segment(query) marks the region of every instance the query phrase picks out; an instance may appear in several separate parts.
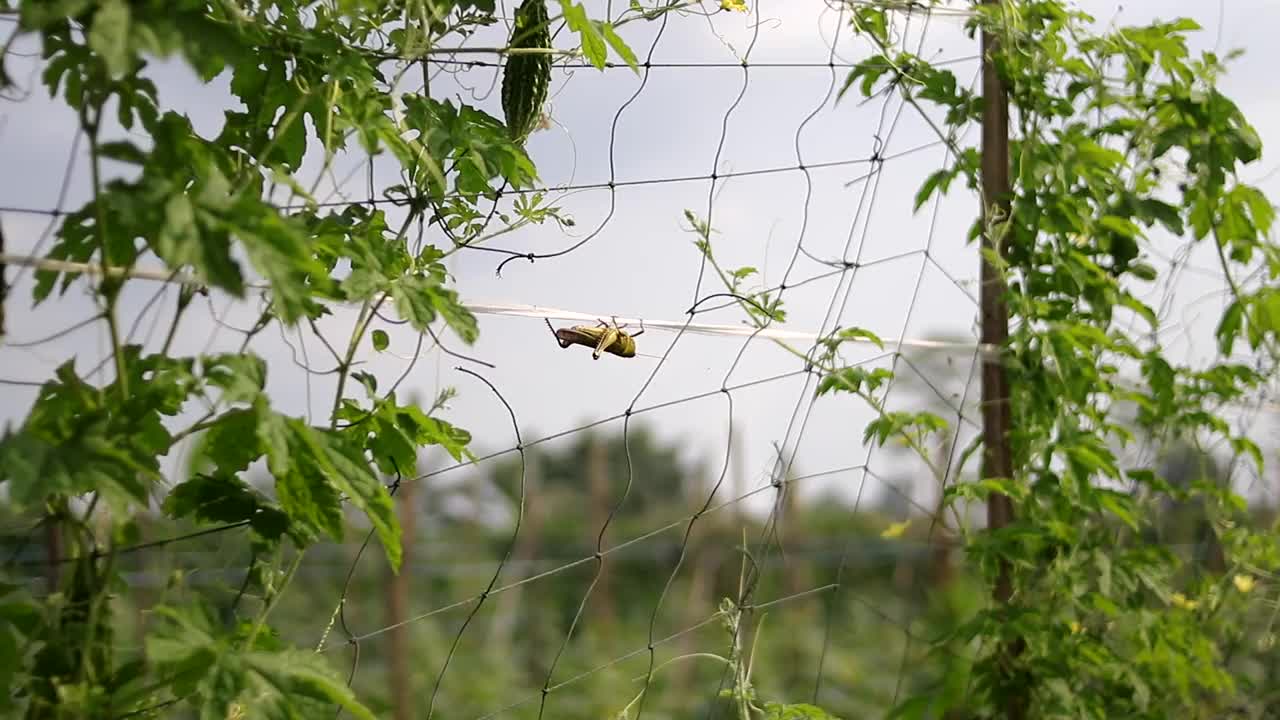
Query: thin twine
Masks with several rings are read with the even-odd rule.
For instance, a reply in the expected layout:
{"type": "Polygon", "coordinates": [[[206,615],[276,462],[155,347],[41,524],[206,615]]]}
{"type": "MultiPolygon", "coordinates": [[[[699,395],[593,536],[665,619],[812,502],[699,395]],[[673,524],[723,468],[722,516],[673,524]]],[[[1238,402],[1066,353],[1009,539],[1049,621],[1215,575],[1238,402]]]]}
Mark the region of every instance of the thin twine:
{"type": "MultiPolygon", "coordinates": [[[[565,321],[600,322],[607,318],[618,325],[637,326],[649,329],[717,336],[740,337],[760,337],[781,340],[816,342],[828,336],[816,332],[768,328],[760,329],[745,325],[718,324],[634,317],[623,317],[607,313],[589,313],[529,304],[461,302],[462,306],[473,314],[520,317],[565,321]]],[[[191,276],[160,269],[103,267],[97,264],[6,254],[0,254],[0,264],[29,267],[41,270],[101,276],[105,274],[166,283],[203,287],[204,283],[191,276]]],[[[999,348],[989,344],[978,344],[917,338],[882,338],[880,342],[891,346],[938,350],[976,351],[985,355],[998,355],[999,348]]],[[[848,342],[876,344],[872,339],[852,336],[843,340],[848,342]]],[[[270,286],[259,283],[246,283],[247,288],[266,291],[270,286]]]]}

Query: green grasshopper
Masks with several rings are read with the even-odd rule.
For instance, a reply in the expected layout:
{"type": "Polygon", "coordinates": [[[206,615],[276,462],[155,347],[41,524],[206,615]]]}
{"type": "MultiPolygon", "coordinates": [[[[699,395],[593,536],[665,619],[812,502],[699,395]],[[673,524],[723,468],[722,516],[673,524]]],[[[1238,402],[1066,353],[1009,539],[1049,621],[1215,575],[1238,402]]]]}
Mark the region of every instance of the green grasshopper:
{"type": "Polygon", "coordinates": [[[644,333],[643,322],[639,332],[632,334],[625,333],[615,320],[611,323],[599,322],[598,326],[574,326],[570,328],[555,329],[547,319],[546,323],[563,349],[575,344],[593,348],[592,359],[598,359],[603,351],[626,358],[636,357],[636,343],[634,338],[644,333]]]}

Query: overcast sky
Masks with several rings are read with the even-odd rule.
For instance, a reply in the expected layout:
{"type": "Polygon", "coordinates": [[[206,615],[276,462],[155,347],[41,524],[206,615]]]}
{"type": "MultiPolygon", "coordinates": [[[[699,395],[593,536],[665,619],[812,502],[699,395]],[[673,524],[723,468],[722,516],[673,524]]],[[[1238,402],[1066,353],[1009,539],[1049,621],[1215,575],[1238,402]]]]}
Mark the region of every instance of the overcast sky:
{"type": "MultiPolygon", "coordinates": [[[[659,35],[660,23],[630,23],[621,33],[643,59],[651,50],[653,63],[723,63],[721,67],[653,67],[643,79],[626,69],[555,71],[550,110],[556,127],[533,135],[527,146],[547,187],[620,182],[619,188],[565,193],[558,204],[577,221],[571,238],[553,226],[518,231],[493,244],[525,252],[553,252],[593,233],[591,240],[570,254],[536,262],[511,262],[497,278],[498,255],[480,252],[456,254],[449,263],[465,302],[545,306],[596,315],[682,321],[694,299],[722,290],[710,273],[699,282],[699,256],[682,217],[686,208],[712,218],[714,250],[726,267],[757,266],[769,287],[823,277],[785,291],[786,329],[806,332],[861,325],[887,339],[954,335],[973,343],[978,253],[963,241],[977,201],[961,191],[912,213],[914,191],[947,157],[927,123],[897,98],[835,102],[832,92],[847,70],[823,67],[834,51],[835,63],[857,62],[869,52],[822,2],[765,0],[756,33],[748,15],[721,13],[713,18],[671,16],[659,35]],[[796,251],[801,242],[809,256],[864,265],[843,274],[796,251]],[[876,152],[891,159],[871,178],[865,160],[876,152]],[[780,62],[815,63],[816,67],[767,67],[780,62]],[[694,178],[632,186],[626,182],[694,178]]],[[[767,481],[778,445],[794,455],[793,476],[870,463],[881,475],[900,473],[898,456],[866,451],[859,440],[870,413],[849,397],[807,402],[813,388],[802,374],[751,384],[802,369],[794,358],[763,340],[684,334],[651,330],[638,340],[645,357],[592,359],[585,348],[560,349],[539,319],[481,315],[481,339],[470,349],[448,335],[447,345],[497,365],[494,371],[472,365],[496,385],[516,412],[526,442],[637,408],[666,405],[636,417],[720,472],[731,419],[743,461],[740,477],[750,488],[767,481]]],[[[1274,91],[1280,4],[1264,0],[1217,3],[1147,0],[1123,4],[1083,3],[1101,21],[1133,22],[1190,15],[1205,26],[1194,47],[1247,50],[1221,83],[1259,130],[1267,147],[1280,139],[1280,99],[1274,91]]],[[[49,99],[38,79],[33,41],[16,42],[8,73],[33,89],[25,99],[0,103],[0,206],[54,208],[76,129],[75,111],[49,99]]],[[[0,349],[0,379],[42,380],[73,354],[82,373],[97,365],[106,351],[105,327],[91,327],[33,348],[13,347],[84,319],[93,310],[82,285],[32,311],[28,271],[8,299],[8,337],[0,349]]],[[[459,361],[432,350],[418,361],[403,387],[428,399],[444,384],[459,389],[444,416],[473,432],[478,454],[515,444],[505,409],[483,384],[452,369],[459,361]]],[[[304,351],[315,368],[331,367],[318,340],[271,329],[252,348],[271,362],[270,391],[282,410],[324,422],[333,399],[332,376],[308,377],[289,358],[304,351]]],[[[1222,282],[1208,246],[1196,250],[1174,289],[1168,317],[1180,324],[1165,338],[1178,359],[1208,358],[1208,335],[1222,306],[1222,282]]],[[[219,132],[223,109],[237,107],[225,74],[204,87],[178,62],[153,66],[163,105],[188,114],[207,138],[219,132]]],[[[934,60],[948,60],[963,83],[976,78],[978,49],[955,20],[914,18],[900,27],[905,45],[934,60]]],[[[240,338],[214,320],[247,327],[258,304],[217,299],[190,312],[175,347],[182,353],[234,349],[240,338]]],[[[459,98],[502,117],[494,67],[437,76],[432,96],[459,98]]],[[[406,367],[417,337],[408,327],[388,326],[392,353],[376,354],[368,343],[359,357],[387,386],[406,367]]],[[[6,211],[1,217],[11,253],[33,253],[47,221],[38,215],[6,211]]],[[[0,419],[17,421],[27,413],[36,389],[0,384],[0,419]]],[[[878,493],[877,480],[849,471],[802,484],[802,493],[822,487],[878,493]]],[[[151,332],[153,314],[167,324],[177,292],[169,290],[140,322],[137,336],[157,348],[164,331],[151,332]]],[[[927,378],[947,395],[965,391],[972,356],[961,352],[952,371],[927,378]]],[[[88,167],[81,156],[73,167],[64,209],[76,209],[87,199],[88,167]]],[[[1280,189],[1275,155],[1245,173],[1274,198],[1280,189]]],[[[122,304],[131,321],[159,288],[139,281],[122,304]]],[[[344,343],[355,314],[348,308],[322,325],[334,343],[344,343]]],[[[699,316],[701,322],[740,324],[742,312],[731,308],[699,316]]],[[[380,188],[399,181],[392,162],[376,162],[375,182],[380,188]]],[[[337,177],[362,164],[363,157],[340,157],[337,177]]],[[[364,196],[360,174],[342,188],[355,200],[364,196]]],[[[499,31],[473,40],[476,45],[503,45],[499,31]]],[[[428,455],[422,470],[450,465],[447,458],[428,455]]],[[[303,178],[312,178],[320,158],[313,152],[303,178]]],[[[849,352],[851,360],[876,356],[866,348],[849,352]]],[[[604,3],[587,2],[593,17],[604,14],[604,3]]],[[[1181,244],[1170,241],[1160,252],[1171,256],[1181,244]]],[[[963,140],[977,143],[976,127],[963,140]]]]}

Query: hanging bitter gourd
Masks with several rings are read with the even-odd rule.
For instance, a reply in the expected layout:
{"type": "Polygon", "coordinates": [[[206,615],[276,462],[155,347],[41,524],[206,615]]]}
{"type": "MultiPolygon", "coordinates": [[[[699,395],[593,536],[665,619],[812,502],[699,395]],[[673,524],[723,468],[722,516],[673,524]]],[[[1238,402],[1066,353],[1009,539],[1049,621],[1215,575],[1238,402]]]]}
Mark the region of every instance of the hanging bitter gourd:
{"type": "MultiPolygon", "coordinates": [[[[507,126],[513,139],[522,144],[539,122],[549,87],[552,58],[550,53],[508,53],[502,84],[502,103],[507,126]]],[[[546,0],[523,0],[516,13],[510,48],[531,48],[550,49],[551,41],[546,0]]]]}

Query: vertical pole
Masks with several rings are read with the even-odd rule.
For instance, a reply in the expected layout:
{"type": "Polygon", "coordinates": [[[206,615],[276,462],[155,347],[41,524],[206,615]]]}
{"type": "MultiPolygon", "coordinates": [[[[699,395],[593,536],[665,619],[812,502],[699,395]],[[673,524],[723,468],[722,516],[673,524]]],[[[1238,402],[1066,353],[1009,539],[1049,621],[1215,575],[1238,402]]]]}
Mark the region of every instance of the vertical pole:
{"type": "MultiPolygon", "coordinates": [[[[1010,208],[1009,109],[1007,90],[995,67],[993,56],[999,49],[999,39],[984,28],[982,35],[983,116],[981,177],[983,202],[982,215],[983,224],[981,270],[981,340],[985,347],[1002,347],[1008,338],[1008,310],[1004,296],[1006,288],[997,268],[988,259],[987,252],[1005,255],[1005,235],[1001,227],[1008,217],[1010,208]]],[[[983,478],[1012,478],[1013,472],[1010,439],[1011,415],[1008,380],[1002,357],[985,355],[982,363],[983,478]]],[[[993,531],[1012,523],[1014,509],[1010,497],[993,493],[988,500],[988,528],[993,531]]],[[[1005,717],[1020,720],[1026,713],[1024,694],[1011,686],[1006,688],[1005,717]]],[[[1007,603],[1013,593],[1008,565],[1001,563],[993,594],[997,603],[1007,603]]],[[[1004,665],[1018,654],[1019,648],[1017,643],[999,648],[1004,665]]],[[[984,5],[995,6],[1000,0],[983,0],[984,5]]]]}
{"type": "MultiPolygon", "coordinates": [[[[990,57],[998,47],[998,39],[985,30],[982,34],[983,78],[982,187],[984,201],[982,247],[984,251],[1004,252],[993,235],[993,213],[1008,216],[1010,183],[1009,178],[1008,102],[1005,88],[990,57]]],[[[1000,358],[987,354],[982,360],[983,460],[983,478],[1008,478],[1012,476],[1012,462],[1008,433],[1011,425],[1008,380],[1000,358]]],[[[984,254],[981,260],[981,341],[986,347],[1003,345],[1008,336],[1008,311],[1004,297],[1006,289],[998,270],[984,254]]],[[[991,495],[988,504],[988,524],[993,530],[1011,523],[1013,512],[1011,500],[1005,495],[991,495]]],[[[996,591],[996,600],[1007,601],[1011,593],[1006,572],[1002,572],[996,591]]],[[[984,0],[984,4],[995,4],[996,0],[984,0]]]]}
{"type": "MultiPolygon", "coordinates": [[[[608,449],[605,437],[593,433],[590,437],[588,452],[587,469],[590,499],[590,515],[591,519],[589,529],[591,543],[594,547],[596,539],[595,535],[606,522],[610,511],[610,485],[608,455],[608,449]]],[[[600,565],[600,574],[597,586],[595,602],[595,614],[598,620],[604,627],[606,637],[610,633],[615,615],[615,610],[612,584],[608,564],[600,565]]]]}
{"type": "MultiPolygon", "coordinates": [[[[538,612],[548,604],[536,591],[538,586],[531,584],[518,586],[496,598],[492,633],[493,641],[488,644],[497,656],[518,659],[517,665],[523,667],[530,677],[545,675],[547,668],[537,665],[548,644],[547,626],[538,612]]],[[[512,567],[517,569],[519,579],[523,580],[536,574],[545,512],[543,506],[540,469],[541,455],[537,448],[527,448],[525,452],[525,492],[524,517],[513,554],[512,567]]],[[[512,503],[519,502],[519,497],[515,496],[512,503]]]]}
{"type": "Polygon", "coordinates": [[[61,577],[60,568],[63,556],[63,539],[60,514],[51,513],[45,517],[44,529],[45,535],[46,567],[46,587],[49,594],[58,593],[61,577]]]}
{"type": "MultiPolygon", "coordinates": [[[[0,263],[0,337],[5,336],[5,304],[7,299],[8,289],[7,281],[6,277],[7,273],[7,268],[4,263],[0,263]]],[[[0,256],[6,252],[5,240],[2,223],[0,223],[0,256]]],[[[0,69],[0,77],[4,74],[0,69]]]]}
{"type": "Polygon", "coordinates": [[[417,704],[414,700],[409,644],[410,638],[407,629],[403,624],[409,616],[410,578],[416,534],[417,505],[414,499],[419,482],[409,481],[400,485],[398,498],[402,543],[402,560],[400,572],[390,574],[387,596],[388,624],[393,626],[389,639],[389,659],[393,720],[409,720],[414,714],[417,704]]]}
{"type": "MultiPolygon", "coordinates": [[[[740,431],[735,427],[730,438],[731,446],[730,468],[732,493],[731,498],[742,498],[747,491],[746,466],[744,455],[744,445],[740,431]]],[[[742,502],[734,502],[733,507],[732,527],[742,527],[745,514],[742,502]]]]}
{"type": "Polygon", "coordinates": [[[944,468],[943,475],[935,481],[939,490],[934,506],[934,530],[931,534],[931,543],[929,563],[929,581],[933,590],[941,590],[947,588],[953,580],[952,563],[952,548],[954,537],[943,520],[946,504],[945,487],[947,478],[945,469],[949,467],[949,460],[955,450],[951,436],[941,437],[935,467],[944,468]]]}

